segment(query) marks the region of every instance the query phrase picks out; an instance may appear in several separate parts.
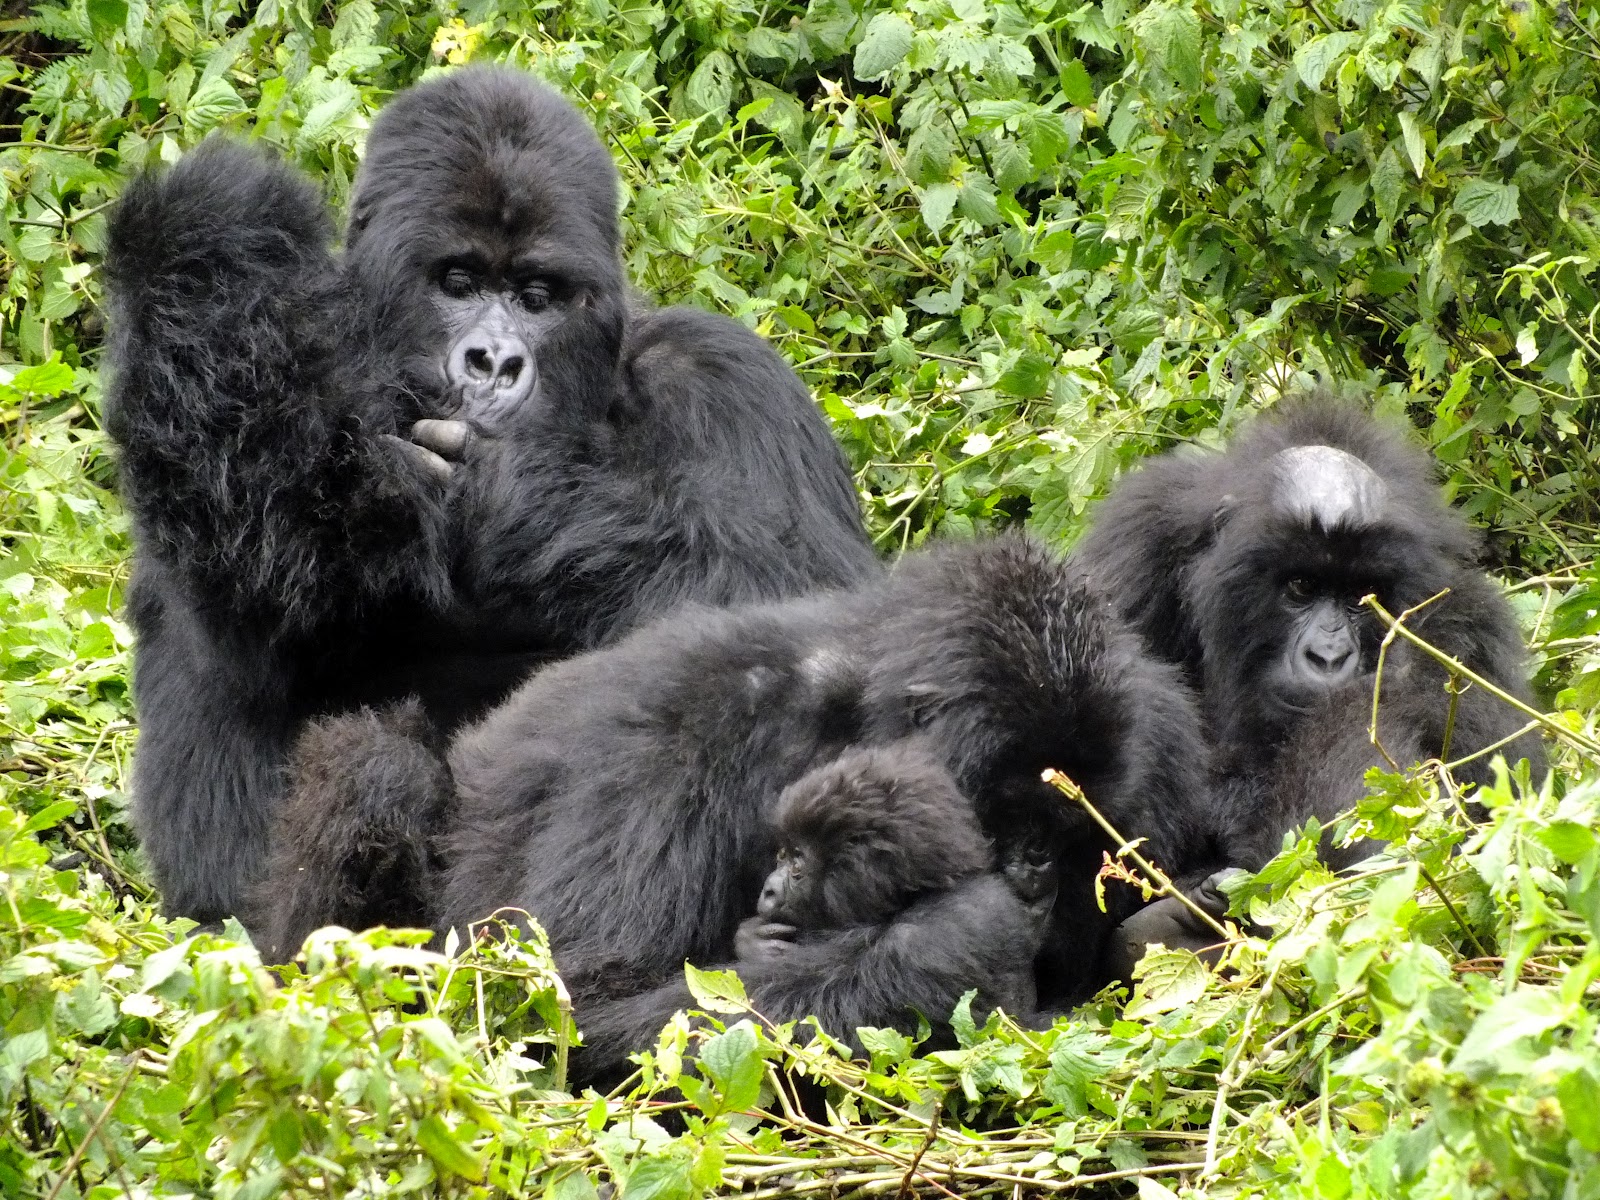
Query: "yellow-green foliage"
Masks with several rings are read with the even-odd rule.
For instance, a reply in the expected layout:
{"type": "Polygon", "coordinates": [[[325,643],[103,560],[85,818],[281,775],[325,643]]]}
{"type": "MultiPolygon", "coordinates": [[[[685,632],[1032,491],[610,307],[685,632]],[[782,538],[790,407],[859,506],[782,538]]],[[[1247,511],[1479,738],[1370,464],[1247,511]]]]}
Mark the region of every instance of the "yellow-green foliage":
{"type": "Polygon", "coordinates": [[[0,267],[0,991],[0,1192],[17,1196],[478,1194],[488,1189],[587,1200],[608,1184],[630,1200],[675,1200],[721,1189],[762,1196],[1073,1190],[1344,1197],[1600,1196],[1600,807],[1593,711],[1600,705],[1600,592],[1594,440],[1600,371],[1600,7],[1595,0],[1101,0],[851,2],[302,0],[48,0],[0,18],[0,267]],[[126,766],[135,741],[120,604],[128,548],[100,423],[98,261],[108,207],[129,171],[177,156],[214,129],[273,142],[344,200],[369,115],[398,86],[474,56],[525,64],[568,92],[596,122],[624,174],[629,272],[652,295],[726,310],[775,341],[821,399],[852,457],[881,544],[1019,522],[1064,543],[1122,468],[1178,439],[1214,440],[1284,387],[1318,377],[1367,390],[1425,430],[1461,503],[1482,523],[1539,655],[1540,683],[1568,736],[1553,789],[1497,787],[1487,827],[1472,832],[1437,774],[1378,777],[1359,817],[1398,848],[1351,879],[1326,876],[1302,838],[1236,899],[1278,934],[1239,942],[1218,974],[1180,953],[1152,959],[1128,1007],[1119,993],[1042,1033],[957,1018],[961,1049],[920,1056],[901,1034],[869,1032],[870,1064],[848,1064],[808,1025],[772,1035],[746,1019],[731,981],[697,976],[697,992],[727,1025],[684,1067],[685,1027],[673,1027],[630,1085],[609,1098],[562,1093],[567,1008],[543,946],[500,942],[451,959],[422,952],[411,935],[321,936],[301,969],[274,979],[236,934],[193,936],[157,917],[124,821],[126,766]],[[803,1116],[778,1066],[824,1082],[831,1122],[803,1116]]]}

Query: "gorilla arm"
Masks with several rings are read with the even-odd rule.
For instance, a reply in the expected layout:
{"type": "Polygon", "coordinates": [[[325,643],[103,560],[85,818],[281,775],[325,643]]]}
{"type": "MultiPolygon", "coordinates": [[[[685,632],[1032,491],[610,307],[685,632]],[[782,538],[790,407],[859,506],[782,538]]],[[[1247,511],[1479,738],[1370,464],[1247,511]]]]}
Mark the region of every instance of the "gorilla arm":
{"type": "Polygon", "coordinates": [[[392,436],[396,415],[362,331],[363,317],[327,250],[327,218],[312,186],[288,167],[249,149],[214,139],[162,175],[145,175],[129,186],[113,219],[108,257],[115,369],[108,424],[119,445],[125,490],[146,549],[177,570],[200,607],[291,631],[326,619],[331,604],[352,612],[357,601],[403,588],[437,594],[445,583],[439,548],[442,494],[435,480],[445,464],[434,454],[392,436]]]}
{"type": "MultiPolygon", "coordinates": [[[[854,1032],[863,1025],[915,1031],[918,1013],[942,1029],[963,993],[977,989],[976,1011],[999,1007],[1020,1018],[1031,1017],[1035,1004],[1031,965],[1039,943],[1041,918],[997,875],[987,874],[916,901],[886,925],[856,928],[792,942],[768,942],[759,959],[732,964],[743,980],[753,1010],[777,1024],[815,1015],[825,1030],[856,1045],[854,1032]]],[[[574,998],[585,1045],[574,1060],[583,1079],[604,1079],[620,1073],[629,1053],[649,1048],[674,1012],[695,1007],[687,985],[680,981],[622,999],[574,998]]]]}

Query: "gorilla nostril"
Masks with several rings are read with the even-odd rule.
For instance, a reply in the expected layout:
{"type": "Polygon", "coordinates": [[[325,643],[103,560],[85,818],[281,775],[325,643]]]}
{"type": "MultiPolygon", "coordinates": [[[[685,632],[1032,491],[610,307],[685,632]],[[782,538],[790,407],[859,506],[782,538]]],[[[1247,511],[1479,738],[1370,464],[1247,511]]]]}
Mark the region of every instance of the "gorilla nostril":
{"type": "Polygon", "coordinates": [[[1346,646],[1330,650],[1323,650],[1313,647],[1306,647],[1305,656],[1317,671],[1327,674],[1335,674],[1342,670],[1351,659],[1353,651],[1346,646]]]}
{"type": "Polygon", "coordinates": [[[493,360],[488,352],[481,348],[469,348],[465,353],[464,357],[465,363],[470,373],[481,378],[491,378],[495,373],[493,360]]]}
{"type": "Polygon", "coordinates": [[[508,386],[516,383],[522,372],[524,361],[521,356],[514,355],[507,358],[500,366],[497,376],[497,382],[508,386]]]}

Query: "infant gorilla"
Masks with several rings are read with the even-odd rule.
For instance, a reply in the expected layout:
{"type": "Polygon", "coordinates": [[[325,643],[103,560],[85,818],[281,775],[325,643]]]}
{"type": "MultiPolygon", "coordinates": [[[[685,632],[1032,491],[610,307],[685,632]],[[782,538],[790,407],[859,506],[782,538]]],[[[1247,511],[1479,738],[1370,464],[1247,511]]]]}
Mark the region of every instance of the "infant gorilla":
{"type": "MultiPolygon", "coordinates": [[[[998,1007],[1024,1018],[1036,1008],[1033,966],[1056,897],[1055,867],[1041,841],[1020,837],[998,856],[952,776],[914,741],[852,751],[802,777],[781,793],[774,815],[779,847],[776,866],[763,885],[755,916],[743,922],[736,937],[737,968],[751,986],[752,997],[772,1015],[784,1012],[785,980],[813,989],[818,974],[850,961],[864,983],[875,962],[897,959],[898,930],[927,921],[940,922],[952,908],[967,913],[971,940],[946,943],[944,953],[967,960],[968,969],[952,973],[979,991],[980,1008],[998,1007]]],[[[937,1024],[947,1018],[955,996],[929,996],[926,1016],[937,1024]]],[[[884,984],[900,977],[898,966],[884,984]]]]}

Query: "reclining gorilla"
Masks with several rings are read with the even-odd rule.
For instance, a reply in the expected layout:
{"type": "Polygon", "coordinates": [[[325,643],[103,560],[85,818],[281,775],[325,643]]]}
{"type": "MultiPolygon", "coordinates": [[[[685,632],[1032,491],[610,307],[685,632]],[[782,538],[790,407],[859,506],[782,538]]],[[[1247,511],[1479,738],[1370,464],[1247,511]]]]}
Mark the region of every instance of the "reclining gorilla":
{"type": "MultiPolygon", "coordinates": [[[[335,718],[318,727],[276,840],[258,940],[280,955],[293,954],[311,928],[351,920],[349,871],[381,861],[430,862],[429,821],[395,814],[445,814],[437,926],[462,928],[504,907],[532,913],[548,932],[588,1042],[582,1070],[595,1079],[618,1067],[627,1051],[650,1044],[681,999],[681,966],[733,960],[774,859],[771,813],[784,788],[856,747],[902,747],[935,757],[994,844],[993,857],[1026,905],[1057,889],[1035,966],[1041,1001],[1054,1007],[1093,991],[1105,936],[1138,899],[1129,889],[1112,889],[1112,913],[1098,913],[1092,887],[1106,839],[1039,778],[1046,766],[1065,770],[1126,835],[1149,837],[1148,852],[1172,869],[1219,859],[1197,715],[1177,669],[1152,661],[1073,569],[1024,540],[1000,539],[912,554],[888,578],[858,589],[766,606],[684,612],[638,630],[615,646],[547,667],[448,748],[448,771],[408,768],[388,778],[413,794],[367,786],[389,762],[426,760],[428,749],[372,715],[335,718]]],[[[870,937],[834,939],[834,963],[803,974],[752,972],[753,1003],[777,1021],[823,1012],[841,1035],[865,1024],[906,1026],[916,1005],[937,1022],[965,989],[994,985],[982,947],[992,913],[988,904],[910,905],[870,937]]]]}
{"type": "MultiPolygon", "coordinates": [[[[1492,683],[1525,700],[1529,695],[1524,649],[1508,605],[1477,566],[1477,542],[1466,522],[1443,505],[1429,458],[1409,440],[1347,403],[1316,394],[1289,402],[1257,421],[1221,455],[1171,454],[1149,464],[1123,482],[1104,504],[1074,555],[1163,660],[1179,665],[1199,693],[1208,722],[1218,803],[1235,824],[1223,839],[1234,866],[1256,870],[1277,852],[1285,833],[1314,815],[1324,824],[1363,795],[1365,770],[1387,761],[1367,732],[1383,623],[1360,602],[1370,592],[1394,615],[1449,590],[1409,619],[1407,626],[1492,683]]],[[[1380,742],[1396,764],[1453,757],[1460,782],[1486,782],[1493,747],[1513,762],[1527,757],[1537,777],[1543,770],[1542,746],[1513,709],[1470,687],[1452,704],[1443,667],[1399,639],[1388,652],[1381,685],[1380,742]]],[[[1324,858],[1336,868],[1373,852],[1370,844],[1338,849],[1324,843],[1324,858]]],[[[1136,919],[1141,935],[1173,941],[1154,906],[1136,919]]],[[[1187,926],[1186,910],[1167,900],[1163,910],[1187,926]]]]}
{"type": "Polygon", "coordinates": [[[649,308],[629,295],[619,262],[616,170],[589,126],[557,95],[516,73],[468,68],[400,95],[375,121],[355,188],[343,259],[330,255],[327,216],[311,185],[289,168],[240,145],[212,139],[167,173],[131,184],[112,223],[108,259],[113,328],[110,422],[139,548],[128,611],[139,636],[136,683],[142,728],[134,790],[136,822],[169,911],[208,921],[236,911],[259,872],[290,746],[310,718],[418,695],[425,718],[448,730],[499,702],[537,663],[598,645],[687,599],[717,604],[778,598],[858,581],[876,571],[845,462],[802,385],[766,345],[731,322],[694,310],[649,308]]]}

